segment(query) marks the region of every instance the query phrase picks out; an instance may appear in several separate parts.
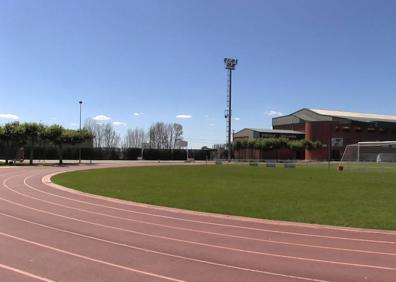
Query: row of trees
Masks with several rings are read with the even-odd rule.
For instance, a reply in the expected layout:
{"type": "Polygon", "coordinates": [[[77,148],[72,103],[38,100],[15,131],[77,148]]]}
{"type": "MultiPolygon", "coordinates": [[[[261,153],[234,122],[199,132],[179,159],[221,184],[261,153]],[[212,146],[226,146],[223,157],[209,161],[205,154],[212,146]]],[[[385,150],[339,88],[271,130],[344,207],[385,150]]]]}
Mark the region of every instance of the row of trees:
{"type": "Polygon", "coordinates": [[[119,147],[121,138],[119,134],[115,130],[111,123],[98,123],[92,119],[88,119],[84,124],[84,130],[88,131],[93,137],[93,147],[98,148],[106,148],[106,149],[119,147]]]}
{"type": "Polygon", "coordinates": [[[93,146],[99,148],[107,148],[107,149],[119,147],[126,148],[142,148],[143,143],[147,143],[149,148],[156,149],[178,149],[177,140],[182,139],[183,133],[183,128],[181,124],[175,123],[169,123],[159,122],[153,123],[147,131],[141,128],[128,129],[123,141],[120,136],[115,130],[111,123],[98,123],[92,120],[87,120],[84,125],[84,129],[91,133],[93,137],[93,146]]]}
{"type": "Polygon", "coordinates": [[[26,145],[29,149],[29,162],[32,166],[34,157],[34,150],[37,145],[47,145],[51,144],[57,146],[58,150],[59,162],[61,165],[63,161],[62,154],[64,145],[74,145],[89,142],[93,139],[93,134],[86,130],[76,130],[66,129],[59,125],[54,125],[48,126],[38,123],[28,123],[12,122],[0,127],[0,140],[6,147],[6,163],[13,158],[12,153],[15,149],[26,145]]]}
{"type": "Polygon", "coordinates": [[[181,124],[175,123],[169,123],[169,124],[161,122],[156,122],[149,128],[148,135],[149,144],[150,148],[161,149],[176,149],[178,140],[182,139],[183,132],[183,128],[181,124]]]}
{"type": "Polygon", "coordinates": [[[89,141],[89,147],[105,149],[106,151],[110,151],[115,148],[141,148],[144,142],[148,144],[148,148],[155,149],[178,149],[177,140],[182,139],[183,129],[182,125],[175,123],[169,123],[157,122],[151,125],[147,131],[141,128],[129,129],[123,141],[111,123],[98,123],[90,119],[86,121],[82,130],[76,130],[66,129],[59,125],[55,125],[47,126],[40,123],[24,123],[16,122],[8,123],[0,127],[0,141],[5,149],[5,158],[7,163],[12,159],[20,158],[25,156],[18,156],[18,150],[20,155],[21,148],[28,148],[29,154],[29,162],[33,165],[34,153],[34,149],[40,146],[47,146],[52,145],[58,148],[59,162],[62,163],[63,149],[64,145],[72,145],[81,144],[89,141]]]}
{"type": "Polygon", "coordinates": [[[303,149],[312,150],[318,149],[322,147],[321,142],[317,141],[312,141],[304,139],[298,140],[290,140],[286,138],[280,137],[282,138],[268,138],[258,139],[250,141],[244,140],[240,141],[240,140],[234,141],[233,148],[237,150],[240,149],[252,148],[267,151],[271,150],[284,148],[288,148],[294,151],[303,150],[303,149]]]}

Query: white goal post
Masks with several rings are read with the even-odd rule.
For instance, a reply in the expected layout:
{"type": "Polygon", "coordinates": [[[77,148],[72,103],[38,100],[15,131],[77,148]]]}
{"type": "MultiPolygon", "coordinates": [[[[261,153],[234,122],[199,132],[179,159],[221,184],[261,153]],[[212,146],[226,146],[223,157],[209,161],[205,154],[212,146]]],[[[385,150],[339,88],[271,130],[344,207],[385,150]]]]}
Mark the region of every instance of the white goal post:
{"type": "Polygon", "coordinates": [[[381,162],[391,163],[396,162],[396,141],[374,141],[372,142],[359,142],[355,144],[347,145],[342,156],[341,163],[353,162],[357,163],[362,162],[370,162],[383,163],[381,162]]]}

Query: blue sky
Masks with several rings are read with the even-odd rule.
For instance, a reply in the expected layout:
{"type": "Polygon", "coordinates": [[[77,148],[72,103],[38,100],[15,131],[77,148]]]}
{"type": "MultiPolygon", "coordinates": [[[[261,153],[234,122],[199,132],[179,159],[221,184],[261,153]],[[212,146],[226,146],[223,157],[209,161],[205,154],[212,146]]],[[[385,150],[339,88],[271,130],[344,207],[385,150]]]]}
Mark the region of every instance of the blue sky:
{"type": "Polygon", "coordinates": [[[0,122],[4,123],[16,116],[22,121],[57,123],[72,128],[77,126],[79,119],[79,100],[83,100],[83,119],[103,115],[111,118],[108,122],[119,122],[116,129],[122,134],[129,128],[139,127],[148,128],[154,121],[180,122],[184,127],[185,137],[194,147],[225,142],[226,73],[223,64],[223,57],[237,57],[239,63],[233,77],[233,113],[239,120],[233,120],[233,129],[238,130],[245,127],[271,128],[271,116],[281,113],[286,114],[305,107],[391,114],[395,114],[396,72],[396,34],[395,1],[277,0],[269,1],[172,0],[118,1],[76,0],[58,1],[1,0],[0,17],[0,122]],[[176,115],[184,115],[192,117],[181,119],[176,115]]]}

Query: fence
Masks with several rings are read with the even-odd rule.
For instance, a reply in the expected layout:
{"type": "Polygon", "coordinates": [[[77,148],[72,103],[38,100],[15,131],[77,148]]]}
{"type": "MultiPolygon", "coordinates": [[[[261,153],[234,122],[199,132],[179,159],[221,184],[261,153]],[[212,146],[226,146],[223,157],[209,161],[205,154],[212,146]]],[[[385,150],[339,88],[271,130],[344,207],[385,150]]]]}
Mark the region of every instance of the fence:
{"type": "MultiPolygon", "coordinates": [[[[142,157],[142,148],[81,148],[81,158],[84,160],[136,160],[142,157]]],[[[144,149],[143,154],[143,160],[187,160],[187,154],[186,150],[176,149],[172,150],[168,149],[144,149]]],[[[28,146],[21,147],[10,145],[0,144],[0,159],[19,159],[21,157],[21,149],[22,147],[24,159],[29,159],[30,154],[30,150],[28,146]]],[[[34,160],[55,160],[59,158],[59,154],[58,147],[51,145],[47,146],[38,146],[34,147],[34,160]]],[[[188,158],[198,160],[208,160],[213,159],[213,155],[214,150],[189,149],[188,152],[188,158]]],[[[62,149],[62,153],[63,159],[76,160],[79,158],[79,146],[64,146],[62,149]]]]}

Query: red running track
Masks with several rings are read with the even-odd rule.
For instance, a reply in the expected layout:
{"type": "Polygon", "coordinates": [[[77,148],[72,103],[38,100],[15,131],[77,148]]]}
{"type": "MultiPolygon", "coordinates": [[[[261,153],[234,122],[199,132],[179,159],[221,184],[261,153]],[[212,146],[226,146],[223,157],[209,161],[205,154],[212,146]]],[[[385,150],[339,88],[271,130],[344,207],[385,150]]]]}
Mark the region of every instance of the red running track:
{"type": "MultiPolygon", "coordinates": [[[[88,167],[17,167],[9,169],[0,168],[0,281],[189,281],[396,281],[396,232],[392,232],[291,223],[206,214],[152,206],[98,197],[51,185],[45,176],[63,171],[92,168],[88,167]]],[[[103,164],[99,167],[115,166],[120,164],[103,164]]]]}

